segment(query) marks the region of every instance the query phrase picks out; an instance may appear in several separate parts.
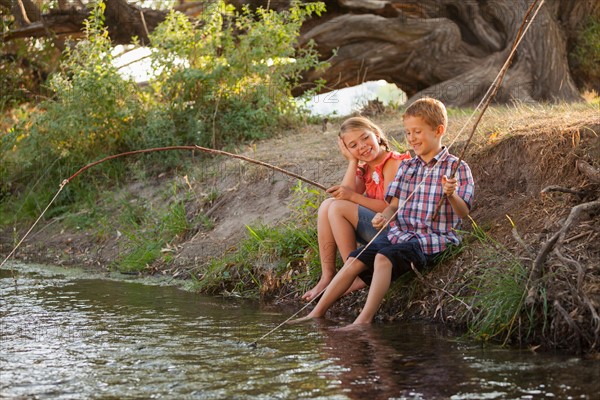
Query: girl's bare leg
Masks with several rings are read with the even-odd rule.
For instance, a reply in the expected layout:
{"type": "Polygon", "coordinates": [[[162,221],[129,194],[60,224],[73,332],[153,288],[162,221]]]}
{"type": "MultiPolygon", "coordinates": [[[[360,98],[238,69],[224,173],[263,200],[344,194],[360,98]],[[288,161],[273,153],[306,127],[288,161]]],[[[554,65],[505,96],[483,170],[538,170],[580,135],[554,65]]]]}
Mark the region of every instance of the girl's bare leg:
{"type": "MultiPolygon", "coordinates": [[[[358,225],[358,204],[345,200],[338,200],[330,206],[328,215],[331,228],[336,243],[343,261],[345,262],[352,251],[356,250],[356,229],[358,225]]],[[[358,276],[351,286],[344,294],[367,287],[366,285],[358,276]]]]}
{"type": "Polygon", "coordinates": [[[391,282],[392,270],[392,264],[388,258],[377,253],[374,264],[373,278],[369,290],[366,302],[364,308],[356,319],[353,324],[370,324],[380,306],[385,294],[389,288],[391,282]]]}
{"type": "Polygon", "coordinates": [[[330,198],[323,201],[319,207],[317,223],[317,228],[320,260],[321,264],[321,276],[319,282],[310,290],[303,294],[302,299],[306,301],[311,301],[323,291],[332,280],[336,272],[336,260],[337,248],[335,238],[331,228],[328,215],[330,206],[337,200],[330,198]]]}
{"type": "Polygon", "coordinates": [[[345,200],[337,200],[328,207],[328,220],[331,231],[344,262],[348,257],[350,252],[356,249],[356,236],[355,231],[358,224],[358,204],[345,200]]]}
{"type": "MultiPolygon", "coordinates": [[[[310,301],[320,294],[329,284],[335,275],[335,269],[336,253],[338,248],[343,261],[346,261],[351,251],[356,250],[356,238],[355,231],[358,224],[358,204],[345,200],[326,199],[321,205],[319,209],[317,226],[320,257],[322,271],[320,280],[313,288],[305,293],[302,297],[303,300],[310,301]]],[[[366,284],[358,277],[351,286],[344,294],[366,287],[366,284]]]]}

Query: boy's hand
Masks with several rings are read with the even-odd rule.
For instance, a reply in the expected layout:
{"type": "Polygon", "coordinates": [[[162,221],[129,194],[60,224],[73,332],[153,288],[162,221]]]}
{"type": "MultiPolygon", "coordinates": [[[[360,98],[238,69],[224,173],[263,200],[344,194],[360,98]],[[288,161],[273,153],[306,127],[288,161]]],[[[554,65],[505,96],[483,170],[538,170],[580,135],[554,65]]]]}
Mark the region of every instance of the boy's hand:
{"type": "Polygon", "coordinates": [[[451,197],[455,192],[458,186],[457,179],[455,178],[449,178],[445,175],[443,175],[442,180],[443,191],[444,193],[447,197],[451,197]]]}
{"type": "Polygon", "coordinates": [[[338,136],[338,146],[340,150],[340,151],[346,160],[351,161],[358,161],[350,152],[343,141],[341,137],[338,136]]]}
{"type": "Polygon", "coordinates": [[[387,223],[387,218],[381,213],[377,213],[372,220],[372,224],[375,229],[379,230],[384,227],[387,223]]]}
{"type": "Polygon", "coordinates": [[[332,195],[332,197],[338,200],[345,200],[352,201],[353,197],[357,193],[345,186],[339,185],[335,185],[326,190],[326,192],[332,195]]]}

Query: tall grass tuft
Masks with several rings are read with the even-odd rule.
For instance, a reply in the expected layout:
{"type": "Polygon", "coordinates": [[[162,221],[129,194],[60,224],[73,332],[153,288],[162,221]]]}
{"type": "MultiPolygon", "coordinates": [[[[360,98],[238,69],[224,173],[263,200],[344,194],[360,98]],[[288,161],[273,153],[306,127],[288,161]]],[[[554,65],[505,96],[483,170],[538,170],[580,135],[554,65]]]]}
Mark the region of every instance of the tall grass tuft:
{"type": "Polygon", "coordinates": [[[535,313],[526,313],[524,306],[524,300],[527,294],[527,288],[528,272],[526,266],[513,254],[484,232],[485,231],[472,220],[473,227],[471,235],[481,244],[482,253],[480,259],[479,274],[474,277],[470,287],[472,294],[464,301],[471,306],[468,326],[470,334],[485,341],[491,340],[507,342],[512,338],[517,329],[521,329],[524,322],[528,322],[531,327],[535,321],[530,320],[535,313]]]}

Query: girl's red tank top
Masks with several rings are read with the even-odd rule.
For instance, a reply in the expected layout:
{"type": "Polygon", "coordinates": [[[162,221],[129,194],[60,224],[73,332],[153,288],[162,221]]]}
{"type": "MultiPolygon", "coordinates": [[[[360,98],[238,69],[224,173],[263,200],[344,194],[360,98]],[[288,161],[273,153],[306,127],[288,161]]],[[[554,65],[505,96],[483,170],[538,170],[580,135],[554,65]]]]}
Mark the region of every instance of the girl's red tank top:
{"type": "Polygon", "coordinates": [[[365,196],[376,199],[383,200],[385,195],[383,169],[386,163],[391,158],[397,160],[411,159],[410,153],[408,152],[401,154],[391,150],[385,157],[382,162],[375,166],[372,170],[368,164],[361,166],[364,170],[364,173],[357,168],[357,176],[363,180],[365,185],[365,196]]]}

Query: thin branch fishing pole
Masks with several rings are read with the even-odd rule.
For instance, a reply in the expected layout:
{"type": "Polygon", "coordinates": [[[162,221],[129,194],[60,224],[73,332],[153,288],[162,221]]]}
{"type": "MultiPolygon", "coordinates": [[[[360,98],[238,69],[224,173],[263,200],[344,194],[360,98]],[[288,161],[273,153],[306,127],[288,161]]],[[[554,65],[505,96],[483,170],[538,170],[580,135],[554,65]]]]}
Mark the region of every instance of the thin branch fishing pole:
{"type": "MultiPolygon", "coordinates": [[[[470,144],[476,130],[482,118],[498,91],[509,68],[516,53],[516,50],[527,30],[528,30],[545,0],[541,0],[533,16],[527,25],[528,19],[539,0],[534,0],[529,7],[512,44],[510,53],[498,75],[492,84],[490,92],[488,91],[489,95],[484,102],[481,110],[474,124],[466,142],[458,158],[457,162],[452,169],[450,179],[454,178],[459,167],[470,144]]],[[[432,222],[436,219],[443,203],[446,200],[447,196],[443,194],[436,207],[432,218],[432,222]]]]}
{"type": "Polygon", "coordinates": [[[221,155],[242,160],[269,168],[278,172],[291,176],[325,191],[327,188],[319,183],[294,173],[268,163],[237,154],[231,153],[225,151],[208,148],[195,145],[186,145],[182,146],[172,146],[146,149],[131,151],[109,156],[87,165],[83,167],[66,180],[69,182],[84,171],[94,166],[109,160],[121,157],[137,154],[176,150],[196,150],[212,154],[221,155]]]}
{"type": "Polygon", "coordinates": [[[265,162],[253,159],[248,157],[219,150],[207,148],[195,145],[187,146],[172,146],[131,151],[109,156],[88,164],[81,168],[68,178],[62,181],[58,190],[47,206],[21,239],[0,264],[0,269],[9,260],[39,222],[56,199],[66,185],[83,172],[97,165],[110,160],[131,155],[155,152],[178,150],[185,150],[200,151],[212,154],[216,154],[238,159],[269,168],[273,170],[298,179],[325,191],[326,187],[314,181],[297,174],[265,162]]]}

